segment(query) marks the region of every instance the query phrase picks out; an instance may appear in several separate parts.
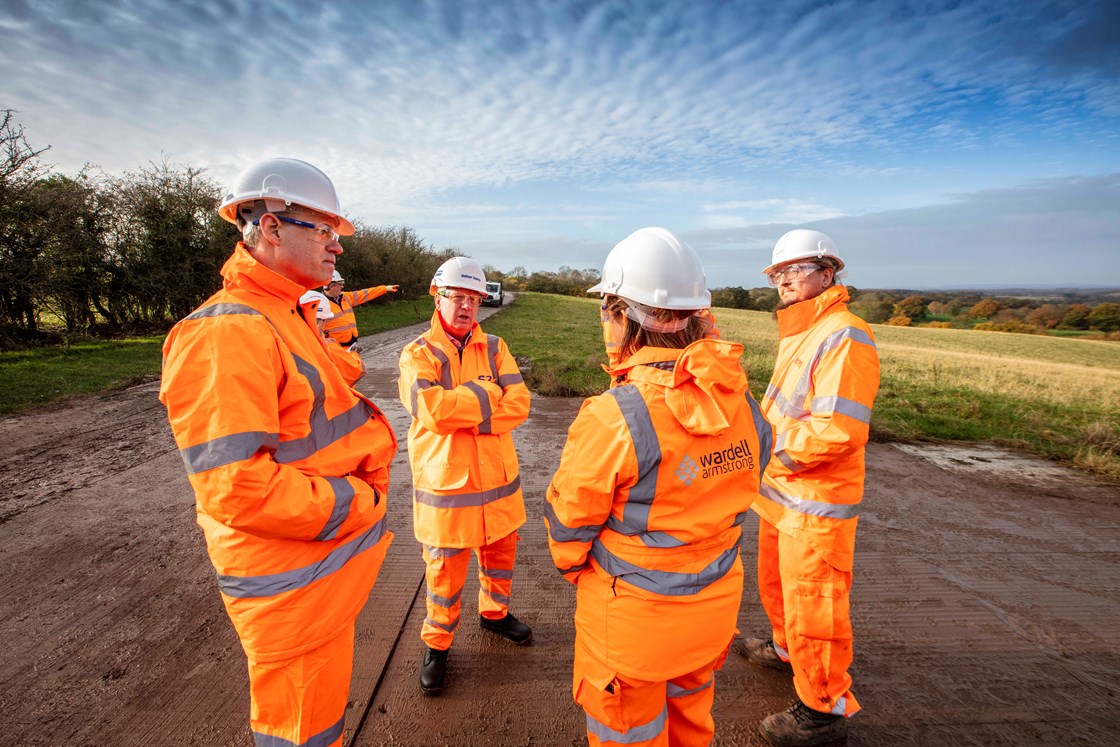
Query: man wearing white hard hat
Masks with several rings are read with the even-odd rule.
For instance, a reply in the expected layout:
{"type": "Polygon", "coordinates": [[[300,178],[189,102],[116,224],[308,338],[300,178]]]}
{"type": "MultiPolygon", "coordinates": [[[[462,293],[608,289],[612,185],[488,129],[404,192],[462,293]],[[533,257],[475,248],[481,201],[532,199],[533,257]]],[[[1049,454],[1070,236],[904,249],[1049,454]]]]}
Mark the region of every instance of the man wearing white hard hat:
{"type": "Polygon", "coordinates": [[[339,271],[335,270],[330,282],[323,288],[329,303],[331,315],[324,325],[325,333],[344,347],[352,346],[358,339],[358,331],[354,307],[375,299],[389,292],[398,292],[399,284],[375,286],[355,291],[343,291],[345,280],[339,271]]]}
{"type": "Polygon", "coordinates": [[[419,678],[421,690],[425,695],[438,695],[444,688],[448,653],[460,620],[460,602],[472,549],[478,558],[480,627],[519,645],[530,645],[534,632],[509,612],[518,530],[526,518],[517,458],[511,432],[528,417],[531,396],[514,359],[502,338],[484,333],[477,322],[477,310],[486,293],[484,272],[477,262],[467,257],[454,257],[441,264],[431,281],[430,293],[436,300],[429,330],[403,348],[400,358],[399,396],[413,419],[408,435],[408,451],[413,480],[413,526],[425,563],[427,615],[420,634],[426,648],[419,678]]]}
{"type": "MultiPolygon", "coordinates": [[[[353,234],[354,227],[342,214],[333,184],[320,169],[297,159],[273,158],[255,164],[241,173],[220,204],[219,214],[242,230],[242,239],[222,269],[223,288],[175,326],[163,346],[164,364],[160,393],[195,495],[197,513],[222,599],[248,660],[251,729],[257,745],[341,745],[353,660],[354,622],[370,594],[393,534],[385,527],[389,467],[398,447],[391,427],[375,404],[352,389],[332,358],[331,347],[316,328],[316,300],[301,305],[301,295],[328,282],[342,250],[338,236],[353,234]]],[[[233,742],[232,733],[214,741],[233,742]]]]}
{"type": "Polygon", "coordinates": [[[783,235],[774,246],[771,264],[763,272],[778,292],[779,347],[772,378],[761,405],[775,432],[774,456],[766,470],[760,498],[752,508],[759,515],[758,590],[772,627],[770,638],[746,638],[740,651],[754,663],[792,673],[797,698],[787,710],[764,718],[759,733],[772,745],[797,746],[821,744],[846,739],[849,718],[860,708],[851,690],[852,632],[849,609],[856,527],[865,478],[864,457],[873,403],[879,386],[879,360],[869,325],[848,310],[849,294],[836,276],[845,266],[832,239],[817,230],[796,229],[783,235]]]}

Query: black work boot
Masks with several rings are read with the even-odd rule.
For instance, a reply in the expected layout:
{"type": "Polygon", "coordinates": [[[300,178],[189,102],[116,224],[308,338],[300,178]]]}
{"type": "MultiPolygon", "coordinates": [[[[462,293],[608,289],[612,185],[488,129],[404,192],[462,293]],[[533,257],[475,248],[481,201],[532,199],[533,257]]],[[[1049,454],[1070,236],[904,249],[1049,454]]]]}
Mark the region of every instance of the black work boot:
{"type": "Polygon", "coordinates": [[[442,691],[444,684],[448,654],[448,650],[439,650],[428,647],[425,652],[419,678],[421,690],[426,695],[439,695],[442,691]]]}
{"type": "Polygon", "coordinates": [[[758,665],[780,670],[789,673],[793,671],[790,662],[781,658],[774,647],[772,639],[748,638],[743,638],[740,645],[735,648],[750,661],[758,665]]]}
{"type": "Polygon", "coordinates": [[[484,630],[497,634],[518,645],[529,645],[533,637],[533,633],[530,627],[516,619],[512,614],[507,612],[506,616],[496,620],[492,620],[480,615],[480,627],[484,630]]]}
{"type": "Polygon", "coordinates": [[[813,710],[797,699],[787,710],[764,718],[759,727],[759,732],[767,743],[776,747],[809,747],[846,741],[848,733],[848,719],[844,716],[825,713],[813,710]]]}

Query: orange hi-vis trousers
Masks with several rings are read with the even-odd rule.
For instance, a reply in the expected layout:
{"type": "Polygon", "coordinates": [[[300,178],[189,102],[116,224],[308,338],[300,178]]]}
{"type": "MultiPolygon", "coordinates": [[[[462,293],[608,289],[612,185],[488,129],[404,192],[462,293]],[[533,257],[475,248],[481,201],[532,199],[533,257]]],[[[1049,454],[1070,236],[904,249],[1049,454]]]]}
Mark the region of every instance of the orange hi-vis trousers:
{"type": "Polygon", "coordinates": [[[250,723],[256,746],[261,747],[300,747],[306,745],[321,747],[341,747],[343,740],[343,726],[352,673],[354,648],[354,624],[350,623],[341,633],[320,647],[306,653],[285,659],[260,662],[249,659],[249,675],[251,702],[250,723]]]}
{"type": "MultiPolygon", "coordinates": [[[[429,648],[444,650],[450,648],[460,617],[460,598],[464,587],[470,559],[470,548],[439,548],[423,545],[427,591],[427,616],[422,627],[421,638],[429,648]]],[[[517,532],[512,533],[494,542],[474,549],[479,565],[478,575],[480,586],[478,597],[478,608],[481,615],[490,619],[500,619],[507,614],[511,595],[513,570],[516,554],[516,545],[519,539],[517,532]]]]}
{"type": "Polygon", "coordinates": [[[726,656],[725,652],[717,660],[695,671],[667,681],[654,682],[628,679],[617,674],[606,689],[598,689],[585,678],[579,685],[576,699],[585,711],[589,746],[625,744],[629,746],[668,747],[706,746],[712,742],[715,729],[712,714],[715,673],[721,667],[726,656]]]}
{"type": "Polygon", "coordinates": [[[860,707],[850,690],[852,680],[848,670],[852,660],[853,636],[849,612],[849,596],[853,573],[839,570],[832,566],[807,543],[778,530],[763,518],[759,521],[758,578],[760,598],[771,623],[773,640],[778,653],[787,655],[794,672],[794,686],[800,700],[814,710],[851,717],[860,707]]]}

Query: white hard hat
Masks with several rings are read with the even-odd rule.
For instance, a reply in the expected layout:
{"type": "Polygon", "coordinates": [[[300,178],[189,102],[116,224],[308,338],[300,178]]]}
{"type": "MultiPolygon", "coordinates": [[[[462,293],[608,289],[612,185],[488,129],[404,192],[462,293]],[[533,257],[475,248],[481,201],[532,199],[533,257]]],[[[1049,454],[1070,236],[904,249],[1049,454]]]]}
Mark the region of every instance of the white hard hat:
{"type": "Polygon", "coordinates": [[[313,302],[317,302],[316,313],[316,318],[322,320],[329,319],[333,317],[327,297],[319,291],[311,290],[303,294],[299,300],[300,305],[304,305],[313,302]]]}
{"type": "Polygon", "coordinates": [[[844,268],[844,262],[838,254],[837,246],[830,237],[819,231],[807,229],[795,229],[788,232],[779,238],[773,250],[771,265],[763,270],[763,274],[769,274],[778,266],[794,260],[803,259],[819,259],[828,257],[836,260],[839,264],[838,270],[844,268]]]}
{"type": "Polygon", "coordinates": [[[256,163],[240,173],[222,200],[218,210],[221,217],[236,225],[239,214],[246,222],[252,222],[265,212],[280,212],[295,204],[335,217],[340,222],[336,232],[347,237],[354,233],[354,225],[343,216],[337,194],[332,182],[321,170],[304,161],[288,158],[272,158],[256,163]]]}
{"type": "Polygon", "coordinates": [[[343,282],[344,280],[343,276],[341,275],[339,271],[335,270],[332,275],[331,282],[343,282]]]}
{"type": "Polygon", "coordinates": [[[630,301],[656,308],[680,310],[694,310],[711,307],[711,295],[707,288],[704,269],[697,253],[670,230],[658,227],[648,227],[637,230],[614,247],[605,260],[600,283],[587,291],[619,296],[630,301]]]}
{"type": "Polygon", "coordinates": [[[484,273],[480,265],[473,259],[466,257],[453,257],[442,264],[435,273],[431,282],[429,294],[435,296],[439,289],[448,288],[458,288],[472,291],[485,295],[486,291],[485,286],[486,281],[484,273]]]}

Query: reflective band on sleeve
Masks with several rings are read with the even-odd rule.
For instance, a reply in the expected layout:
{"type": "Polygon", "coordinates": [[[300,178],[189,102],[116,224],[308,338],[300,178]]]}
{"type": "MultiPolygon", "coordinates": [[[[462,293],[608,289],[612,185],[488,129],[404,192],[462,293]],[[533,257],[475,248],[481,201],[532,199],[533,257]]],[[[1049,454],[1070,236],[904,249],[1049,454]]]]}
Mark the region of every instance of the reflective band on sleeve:
{"type": "Polygon", "coordinates": [[[489,400],[489,396],[485,388],[475,381],[468,381],[463,385],[467,388],[474,394],[479,401],[481,414],[482,419],[478,426],[479,433],[491,433],[490,422],[492,414],[492,409],[489,400]]]}
{"type": "Polygon", "coordinates": [[[417,417],[417,407],[418,391],[422,389],[427,389],[434,386],[435,382],[423,379],[417,379],[413,384],[410,390],[411,392],[411,408],[410,413],[414,418],[417,417]]]}
{"type": "Polygon", "coordinates": [[[319,540],[326,540],[335,539],[338,529],[348,516],[355,492],[353,487],[346,478],[328,477],[326,479],[331,486],[335,496],[335,503],[331,515],[320,534],[314,539],[319,540]]]}
{"type": "Polygon", "coordinates": [[[204,318],[213,318],[221,316],[234,315],[252,315],[263,316],[262,313],[246,305],[234,303],[217,303],[200,308],[183,319],[185,320],[194,320],[204,318]]]}
{"type": "Polygon", "coordinates": [[[291,741],[277,736],[264,734],[259,732],[253,732],[255,747],[326,747],[341,739],[343,735],[344,717],[333,725],[318,734],[311,736],[306,742],[300,743],[291,741]]]}
{"type": "Polygon", "coordinates": [[[646,569],[626,561],[611,553],[599,539],[592,543],[592,555],[609,575],[618,577],[635,586],[651,592],[667,596],[684,596],[698,593],[712,583],[723,577],[733,566],[738,557],[739,549],[737,544],[722,552],[713,562],[697,573],[683,573],[646,569]]]}
{"type": "Polygon", "coordinates": [[[513,481],[506,485],[480,492],[455,494],[451,495],[439,495],[415,489],[413,495],[415,501],[438,508],[455,508],[473,506],[481,506],[513,495],[520,490],[520,476],[518,475],[513,481]]]}
{"type": "Polygon", "coordinates": [[[558,518],[551,503],[546,502],[544,506],[544,515],[548,522],[548,532],[552,540],[556,542],[589,542],[595,539],[602,529],[602,525],[587,525],[573,528],[565,525],[558,518]]]}
{"type": "Polygon", "coordinates": [[[775,451],[773,456],[788,469],[790,473],[795,473],[801,471],[806,468],[793,460],[785,450],[775,451]]]}
{"type": "Polygon", "coordinates": [[[248,459],[262,449],[273,452],[279,447],[279,439],[277,434],[261,432],[248,432],[228,435],[197,445],[181,449],[180,454],[185,464],[188,475],[194,474],[248,459]]]}
{"type": "Polygon", "coordinates": [[[871,416],[871,408],[853,400],[837,396],[823,396],[813,398],[811,405],[812,411],[823,413],[839,413],[850,417],[864,423],[869,423],[871,416]]]}
{"type": "MultiPolygon", "coordinates": [[[[768,391],[768,395],[774,401],[782,415],[791,418],[802,421],[810,419],[811,411],[805,410],[789,401],[781,392],[775,388],[773,392],[768,391]]],[[[803,395],[796,401],[800,401],[805,397],[803,395]]]]}
{"type": "Polygon", "coordinates": [[[817,516],[844,520],[856,517],[859,512],[859,504],[835,504],[804,499],[784,494],[767,484],[763,484],[760,490],[762,495],[780,505],[800,513],[817,516]]]}
{"type": "Polygon", "coordinates": [[[498,375],[497,382],[503,388],[516,384],[522,384],[524,381],[522,374],[519,373],[515,374],[498,375]]]}
{"type": "Polygon", "coordinates": [[[362,552],[375,546],[385,534],[385,519],[384,518],[360,536],[331,551],[326,557],[312,564],[280,573],[257,576],[239,576],[216,574],[219,587],[225,595],[237,598],[250,598],[269,597],[302,588],[340,569],[348,562],[362,552]]]}
{"type": "Polygon", "coordinates": [[[298,370],[308,379],[314,393],[314,402],[310,416],[310,431],[308,436],[288,441],[282,441],[276,450],[275,457],[277,462],[288,463],[305,459],[358,429],[368,421],[374,413],[367,402],[360,399],[349,409],[332,418],[328,418],[324,409],[325,389],[318,371],[313,365],[292,354],[298,370]]]}
{"type": "Polygon", "coordinates": [[[661,734],[664,730],[666,725],[668,712],[666,706],[656,718],[645,724],[632,727],[625,732],[620,732],[615,730],[595,719],[588,713],[586,717],[587,731],[595,736],[602,742],[612,742],[622,744],[632,744],[652,740],[661,734]]]}
{"type": "Polygon", "coordinates": [[[714,675],[712,675],[705,683],[697,687],[689,689],[682,688],[671,682],[667,682],[667,698],[678,698],[683,697],[697,693],[712,687],[714,683],[714,675]]]}
{"type": "Polygon", "coordinates": [[[446,354],[439,348],[431,344],[423,338],[419,338],[416,342],[419,346],[428,348],[440,364],[440,385],[446,389],[452,389],[453,387],[451,376],[450,361],[446,354]]]}
{"type": "Polygon", "coordinates": [[[583,563],[564,569],[558,568],[558,571],[563,575],[570,573],[578,572],[588,567],[587,561],[583,563]]]}

